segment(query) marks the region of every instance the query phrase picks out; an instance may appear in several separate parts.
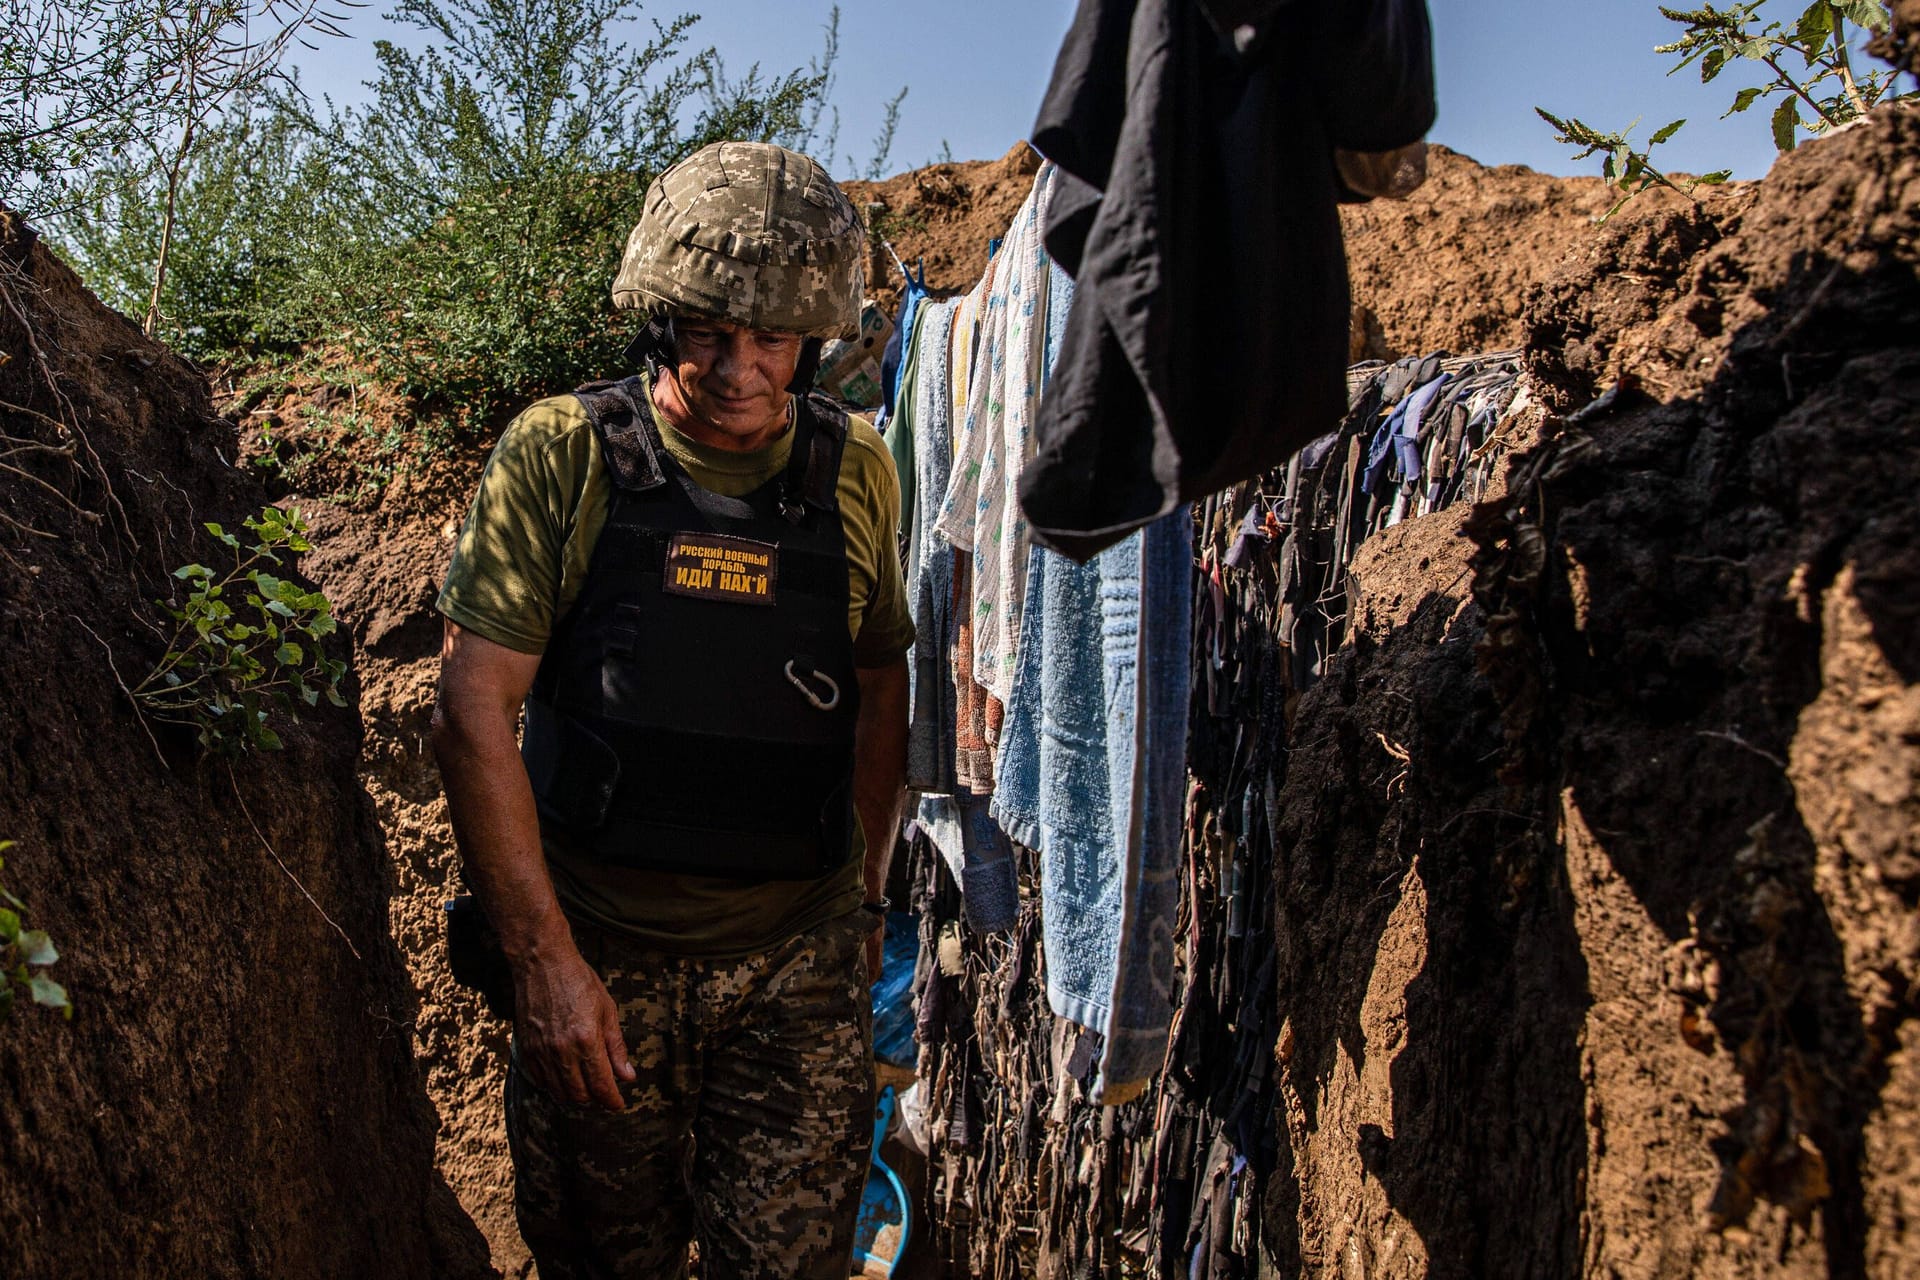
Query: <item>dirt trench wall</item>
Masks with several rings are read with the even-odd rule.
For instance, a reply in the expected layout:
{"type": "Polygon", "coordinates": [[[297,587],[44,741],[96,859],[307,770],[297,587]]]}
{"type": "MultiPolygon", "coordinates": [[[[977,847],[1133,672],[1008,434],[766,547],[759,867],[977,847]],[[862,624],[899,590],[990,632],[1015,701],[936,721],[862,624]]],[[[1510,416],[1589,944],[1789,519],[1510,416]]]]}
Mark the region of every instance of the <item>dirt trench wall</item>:
{"type": "Polygon", "coordinates": [[[411,1031],[438,1117],[435,1163],[487,1241],[492,1265],[511,1278],[534,1273],[512,1211],[512,1165],[505,1138],[501,1101],[510,1027],[487,1014],[477,996],[454,984],[445,959],[443,903],[464,891],[428,735],[437,679],[441,624],[433,605],[484,456],[468,453],[399,476],[371,512],[317,502],[312,509],[316,526],[324,537],[308,568],[339,602],[361,645],[367,739],[359,773],[385,834],[395,887],[387,918],[418,1000],[411,1031]]]}
{"type": "Polygon", "coordinates": [[[1396,1276],[1907,1276],[1920,1265],[1920,635],[1920,265],[1915,118],[1883,110],[1868,125],[1800,149],[1715,225],[1682,212],[1592,234],[1524,312],[1535,386],[1563,413],[1581,407],[1625,372],[1642,386],[1515,460],[1510,497],[1398,527],[1362,548],[1354,566],[1356,643],[1299,708],[1276,852],[1283,1167],[1269,1189],[1262,1245],[1273,1274],[1396,1276]]]}
{"type": "Polygon", "coordinates": [[[200,376],[87,295],[73,274],[0,210],[0,433],[10,470],[0,481],[0,839],[13,839],[0,880],[28,904],[26,925],[47,930],[62,955],[48,972],[70,991],[73,1021],[22,1004],[0,1028],[0,1270],[32,1280],[103,1276],[461,1277],[485,1274],[485,1251],[433,1165],[432,1114],[408,1042],[414,999],[385,921],[391,886],[379,827],[356,775],[357,717],[332,710],[282,731],[287,749],[233,767],[198,760],[190,740],[141,728],[119,686],[138,679],[161,654],[158,608],[173,566],[217,555],[200,521],[238,525],[264,495],[234,467],[234,426],[216,417],[200,376]]]}

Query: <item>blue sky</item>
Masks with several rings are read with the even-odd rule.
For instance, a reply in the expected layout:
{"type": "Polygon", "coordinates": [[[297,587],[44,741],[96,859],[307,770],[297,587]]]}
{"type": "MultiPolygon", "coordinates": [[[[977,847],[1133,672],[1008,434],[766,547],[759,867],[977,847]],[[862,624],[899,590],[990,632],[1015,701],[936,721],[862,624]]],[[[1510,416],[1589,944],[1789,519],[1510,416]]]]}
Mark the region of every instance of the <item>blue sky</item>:
{"type": "MultiPolygon", "coordinates": [[[[1662,167],[1688,171],[1731,168],[1737,178],[1762,177],[1774,156],[1764,108],[1719,120],[1737,88],[1756,81],[1737,66],[1704,87],[1692,69],[1667,77],[1668,59],[1651,51],[1678,32],[1650,0],[1431,0],[1441,113],[1430,137],[1488,164],[1519,163],[1550,173],[1599,173],[1598,157],[1576,165],[1531,109],[1536,105],[1610,131],[1641,117],[1637,140],[1676,117],[1689,123],[1655,154],[1662,167]]],[[[850,176],[871,157],[884,103],[903,86],[909,89],[887,171],[895,172],[936,159],[947,146],[956,159],[997,158],[1028,131],[1074,8],[1072,0],[841,0],[841,54],[836,98],[842,119],[835,175],[850,176]]],[[[718,48],[734,74],[757,62],[767,71],[802,66],[819,52],[830,0],[708,0],[704,3],[650,5],[646,14],[663,19],[688,9],[703,13],[693,38],[718,48]]],[[[374,38],[404,38],[402,30],[382,20],[377,2],[346,23],[351,40],[324,42],[318,52],[297,51],[308,91],[352,102],[371,73],[374,38]]],[[[1777,17],[1804,5],[1770,0],[1777,17]]]]}

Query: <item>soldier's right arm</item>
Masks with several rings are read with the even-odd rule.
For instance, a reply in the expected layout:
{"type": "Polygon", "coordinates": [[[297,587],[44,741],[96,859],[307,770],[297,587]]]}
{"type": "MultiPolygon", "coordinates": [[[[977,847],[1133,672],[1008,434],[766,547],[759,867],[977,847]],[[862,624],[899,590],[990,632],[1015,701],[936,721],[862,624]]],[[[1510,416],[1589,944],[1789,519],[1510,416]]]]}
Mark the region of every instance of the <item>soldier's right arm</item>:
{"type": "Polygon", "coordinates": [[[515,976],[515,1038],[521,1067],[535,1084],[559,1099],[620,1110],[624,1104],[615,1080],[633,1080],[616,1007],[598,976],[582,959],[558,904],[541,846],[535,802],[515,737],[517,714],[537,671],[541,658],[498,644],[448,619],[445,624],[439,695],[433,717],[433,742],[465,871],[501,941],[515,976]]]}

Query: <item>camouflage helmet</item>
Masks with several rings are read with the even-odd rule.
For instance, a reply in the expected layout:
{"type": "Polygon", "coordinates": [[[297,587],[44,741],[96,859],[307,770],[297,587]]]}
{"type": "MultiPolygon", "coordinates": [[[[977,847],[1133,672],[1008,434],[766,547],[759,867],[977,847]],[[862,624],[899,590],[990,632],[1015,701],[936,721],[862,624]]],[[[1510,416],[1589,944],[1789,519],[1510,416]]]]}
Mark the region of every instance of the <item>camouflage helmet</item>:
{"type": "Polygon", "coordinates": [[[766,142],[722,142],[709,145],[663,172],[648,189],[640,221],[630,235],[611,294],[616,307],[669,315],[700,315],[756,329],[790,332],[818,338],[853,337],[857,332],[864,291],[864,231],[850,201],[819,164],[803,155],[766,142]]]}

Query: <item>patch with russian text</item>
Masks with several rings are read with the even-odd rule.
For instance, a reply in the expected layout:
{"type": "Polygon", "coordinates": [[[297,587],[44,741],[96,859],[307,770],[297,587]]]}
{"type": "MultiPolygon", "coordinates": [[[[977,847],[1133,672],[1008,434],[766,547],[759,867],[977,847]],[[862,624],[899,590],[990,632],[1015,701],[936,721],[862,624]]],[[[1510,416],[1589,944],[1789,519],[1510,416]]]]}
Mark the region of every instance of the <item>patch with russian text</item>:
{"type": "Polygon", "coordinates": [[[775,604],[778,546],[743,538],[700,533],[674,533],[668,542],[662,588],[671,593],[704,599],[766,605],[775,604]]]}

